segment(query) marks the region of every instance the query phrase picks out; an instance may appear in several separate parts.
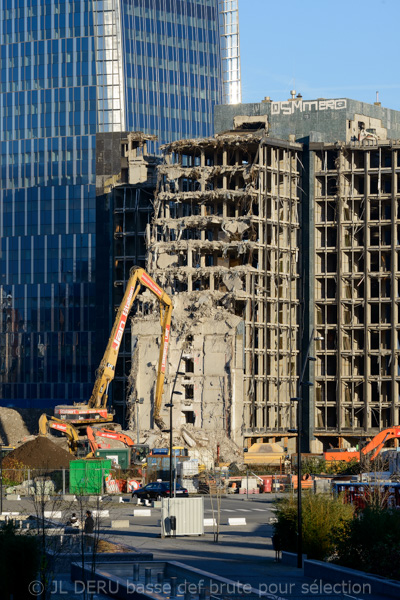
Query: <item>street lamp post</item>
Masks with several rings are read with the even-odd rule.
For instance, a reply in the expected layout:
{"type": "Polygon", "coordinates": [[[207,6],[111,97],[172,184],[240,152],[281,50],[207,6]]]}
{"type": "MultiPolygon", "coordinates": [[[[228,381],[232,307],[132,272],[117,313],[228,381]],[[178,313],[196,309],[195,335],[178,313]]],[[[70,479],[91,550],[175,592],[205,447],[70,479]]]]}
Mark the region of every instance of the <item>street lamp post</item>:
{"type": "Polygon", "coordinates": [[[307,386],[311,387],[313,383],[309,381],[304,381],[304,377],[308,362],[311,361],[317,361],[315,357],[310,356],[310,350],[313,341],[322,341],[324,338],[320,336],[313,337],[315,331],[313,327],[302,367],[298,387],[298,396],[290,399],[297,402],[297,567],[302,569],[303,563],[302,555],[303,553],[302,516],[302,497],[301,474],[302,465],[301,450],[302,422],[302,412],[303,386],[307,386]]]}
{"type": "Polygon", "coordinates": [[[136,400],[136,415],[137,435],[137,444],[140,444],[140,435],[139,416],[139,405],[144,403],[144,398],[140,398],[136,400]]]}
{"type": "Polygon", "coordinates": [[[178,375],[185,375],[185,373],[179,371],[180,366],[184,350],[182,350],[180,356],[178,364],[178,368],[175,374],[172,387],[170,402],[164,405],[166,408],[170,408],[170,413],[169,434],[170,438],[169,443],[170,448],[169,449],[170,460],[169,463],[169,473],[170,493],[170,497],[173,497],[173,465],[172,461],[173,453],[173,395],[183,395],[182,392],[176,391],[175,390],[178,375]]]}
{"type": "Polygon", "coordinates": [[[0,444],[0,515],[2,515],[3,511],[3,446],[4,445],[0,444]]]}
{"type": "Polygon", "coordinates": [[[171,399],[170,403],[166,404],[165,406],[170,408],[170,418],[169,433],[170,437],[169,446],[170,446],[169,451],[170,456],[169,467],[169,473],[170,493],[170,497],[173,497],[173,455],[173,399],[173,395],[182,395],[182,392],[174,391],[175,384],[171,394],[171,399]]]}

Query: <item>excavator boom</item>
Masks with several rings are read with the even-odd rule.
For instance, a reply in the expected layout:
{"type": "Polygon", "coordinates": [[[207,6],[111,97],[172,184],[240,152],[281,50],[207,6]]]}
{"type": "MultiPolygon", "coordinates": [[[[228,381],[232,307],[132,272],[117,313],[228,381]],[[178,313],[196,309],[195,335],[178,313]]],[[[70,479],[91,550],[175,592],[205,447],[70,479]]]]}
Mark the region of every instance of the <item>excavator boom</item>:
{"type": "MultiPolygon", "coordinates": [[[[366,456],[372,453],[369,459],[374,460],[378,455],[386,442],[391,439],[400,439],[400,427],[393,427],[381,431],[361,450],[361,454],[366,456]]],[[[355,459],[359,461],[360,459],[360,452],[356,451],[334,450],[324,452],[324,459],[330,461],[344,461],[349,462],[355,459]]]]}
{"type": "Polygon", "coordinates": [[[107,411],[108,389],[115,375],[115,369],[121,343],[130,311],[137,296],[142,286],[150,290],[158,299],[160,303],[160,319],[162,331],[158,367],[153,418],[158,427],[163,428],[164,424],[160,418],[160,414],[164,384],[170,333],[172,309],[172,302],[170,298],[142,268],[133,268],[123,299],[117,313],[108,343],[97,373],[95,382],[91,396],[87,404],[77,404],[73,406],[59,406],[55,408],[55,415],[61,419],[82,425],[86,424],[106,422],[112,421],[112,416],[107,411]]]}
{"type": "Polygon", "coordinates": [[[75,454],[77,452],[79,444],[79,434],[75,427],[72,425],[54,417],[49,417],[48,418],[46,414],[42,414],[39,420],[39,431],[40,435],[47,435],[50,429],[58,431],[66,435],[68,442],[70,452],[75,454]]]}
{"type": "Polygon", "coordinates": [[[127,446],[132,450],[131,459],[133,464],[141,465],[145,462],[150,451],[149,446],[145,444],[135,444],[131,438],[125,434],[113,430],[101,429],[93,429],[87,426],[87,435],[94,455],[99,446],[97,443],[96,438],[100,437],[108,439],[112,439],[121,442],[127,446]]]}
{"type": "Polygon", "coordinates": [[[97,429],[94,434],[99,437],[102,437],[119,441],[123,443],[127,446],[132,447],[135,445],[131,438],[125,434],[117,432],[112,430],[102,429],[97,429]]]}
{"type": "Polygon", "coordinates": [[[362,449],[362,453],[366,455],[371,452],[373,452],[371,460],[375,459],[380,452],[386,442],[391,439],[400,439],[400,427],[394,427],[383,430],[379,433],[362,449]]]}

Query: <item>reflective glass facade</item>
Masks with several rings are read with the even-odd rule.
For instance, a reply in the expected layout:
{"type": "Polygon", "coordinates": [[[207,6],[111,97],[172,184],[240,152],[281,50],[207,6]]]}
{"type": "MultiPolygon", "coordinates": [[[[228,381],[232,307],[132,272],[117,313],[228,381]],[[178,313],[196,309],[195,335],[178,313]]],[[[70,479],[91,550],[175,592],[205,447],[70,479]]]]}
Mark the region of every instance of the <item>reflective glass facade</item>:
{"type": "Polygon", "coordinates": [[[102,247],[101,232],[107,231],[108,225],[99,221],[108,216],[96,196],[96,133],[138,130],[158,135],[161,143],[184,137],[207,136],[212,133],[213,107],[222,97],[218,0],[12,0],[0,0],[0,235],[1,239],[0,326],[0,402],[17,406],[50,406],[89,398],[96,370],[109,334],[110,316],[99,307],[98,298],[106,273],[109,278],[109,257],[102,247]]]}
{"type": "Polygon", "coordinates": [[[223,74],[223,104],[234,104],[241,103],[241,76],[240,53],[239,28],[239,19],[238,0],[219,0],[221,46],[223,74]]]}
{"type": "Polygon", "coordinates": [[[218,0],[126,0],[122,3],[123,57],[126,82],[127,130],[157,134],[161,143],[187,137],[209,136],[213,129],[213,105],[221,102],[222,94],[218,0]]]}

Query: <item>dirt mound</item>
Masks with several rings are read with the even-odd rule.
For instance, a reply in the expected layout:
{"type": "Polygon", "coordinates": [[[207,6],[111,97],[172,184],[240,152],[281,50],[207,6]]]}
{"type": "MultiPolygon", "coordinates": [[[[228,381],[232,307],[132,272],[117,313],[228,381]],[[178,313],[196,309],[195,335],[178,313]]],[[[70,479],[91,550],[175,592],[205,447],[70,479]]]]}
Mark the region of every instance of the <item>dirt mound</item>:
{"type": "Polygon", "coordinates": [[[28,467],[40,469],[57,469],[68,468],[70,460],[74,459],[75,457],[44,436],[38,436],[33,440],[29,441],[11,452],[3,462],[4,467],[6,468],[8,460],[14,459],[28,467]]]}

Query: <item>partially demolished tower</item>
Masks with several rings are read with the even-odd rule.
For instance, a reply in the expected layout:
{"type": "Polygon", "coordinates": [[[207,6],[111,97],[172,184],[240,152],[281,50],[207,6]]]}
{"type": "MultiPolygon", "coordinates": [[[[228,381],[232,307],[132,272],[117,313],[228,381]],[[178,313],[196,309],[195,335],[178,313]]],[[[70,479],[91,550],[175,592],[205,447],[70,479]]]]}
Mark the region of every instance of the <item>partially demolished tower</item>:
{"type": "MultiPolygon", "coordinates": [[[[164,289],[175,294],[173,331],[177,337],[171,351],[171,378],[177,369],[181,351],[187,375],[178,376],[176,389],[181,390],[183,398],[175,419],[176,424],[192,423],[197,428],[221,428],[234,439],[268,436],[283,437],[296,422],[290,404],[290,397],[296,395],[296,383],[299,318],[298,262],[299,246],[299,153],[302,145],[267,137],[264,123],[255,122],[253,131],[239,129],[207,139],[178,141],[164,147],[165,163],[159,167],[159,182],[149,250],[148,269],[164,289]],[[210,413],[216,386],[218,390],[220,410],[210,413]],[[231,333],[221,331],[221,320],[230,325],[231,333]],[[216,383],[209,379],[218,374],[216,383]]],[[[144,342],[139,319],[134,326],[139,344],[144,342]]],[[[146,397],[141,378],[135,377],[142,389],[135,393],[146,397]]],[[[168,398],[171,390],[167,387],[164,397],[168,398]]]]}
{"type": "Polygon", "coordinates": [[[333,434],[345,439],[368,434],[399,424],[400,412],[400,329],[399,308],[400,269],[399,256],[400,232],[400,141],[378,140],[377,135],[371,135],[363,140],[344,144],[312,143],[310,147],[314,154],[315,180],[315,329],[325,339],[317,350],[315,368],[315,433],[322,438],[333,434]]]}
{"type": "Polygon", "coordinates": [[[307,383],[301,391],[303,411],[302,451],[320,452],[328,448],[354,446],[382,429],[400,425],[400,265],[399,258],[400,236],[400,112],[382,107],[379,102],[368,104],[345,98],[307,100],[293,91],[292,97],[283,102],[274,102],[268,96],[262,103],[216,108],[216,131],[230,129],[237,119],[268,119],[270,136],[281,138],[291,136],[302,143],[301,248],[301,311],[300,364],[304,364],[309,340],[318,339],[312,346],[312,361],[308,363],[305,375],[307,383]]]}

